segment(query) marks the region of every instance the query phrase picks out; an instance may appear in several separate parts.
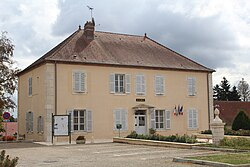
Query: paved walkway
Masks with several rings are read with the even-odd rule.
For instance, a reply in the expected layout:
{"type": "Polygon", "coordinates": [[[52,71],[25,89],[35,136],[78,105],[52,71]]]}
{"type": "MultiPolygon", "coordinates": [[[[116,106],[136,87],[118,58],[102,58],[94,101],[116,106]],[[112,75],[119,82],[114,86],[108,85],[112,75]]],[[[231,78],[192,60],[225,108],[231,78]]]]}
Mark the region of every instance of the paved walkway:
{"type": "Polygon", "coordinates": [[[215,153],[214,151],[198,150],[182,149],[159,147],[146,146],[138,145],[132,145],[115,143],[93,144],[78,145],[50,146],[46,146],[37,144],[29,143],[16,143],[17,148],[13,148],[14,144],[6,144],[6,146],[12,145],[10,149],[10,147],[6,149],[6,154],[8,154],[12,157],[16,156],[20,158],[19,161],[18,166],[23,167],[45,166],[58,167],[93,167],[133,167],[135,166],[152,167],[152,166],[163,167],[175,166],[180,167],[190,166],[194,167],[199,165],[188,164],[178,163],[172,162],[173,157],[181,156],[198,155],[215,153]]]}

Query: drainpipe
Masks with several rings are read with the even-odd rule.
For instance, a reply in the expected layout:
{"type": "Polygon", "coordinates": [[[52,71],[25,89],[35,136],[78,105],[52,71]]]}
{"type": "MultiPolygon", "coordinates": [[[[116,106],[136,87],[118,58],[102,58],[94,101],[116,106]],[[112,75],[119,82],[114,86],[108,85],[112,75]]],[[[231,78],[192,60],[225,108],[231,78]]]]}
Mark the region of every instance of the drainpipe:
{"type": "Polygon", "coordinates": [[[209,73],[207,73],[207,90],[208,104],[208,114],[209,128],[210,130],[210,120],[211,122],[210,116],[211,112],[210,114],[211,107],[210,109],[210,90],[209,77],[209,73]]]}
{"type": "Polygon", "coordinates": [[[55,60],[54,64],[55,64],[54,68],[55,66],[55,115],[57,115],[57,63],[55,60]]]}

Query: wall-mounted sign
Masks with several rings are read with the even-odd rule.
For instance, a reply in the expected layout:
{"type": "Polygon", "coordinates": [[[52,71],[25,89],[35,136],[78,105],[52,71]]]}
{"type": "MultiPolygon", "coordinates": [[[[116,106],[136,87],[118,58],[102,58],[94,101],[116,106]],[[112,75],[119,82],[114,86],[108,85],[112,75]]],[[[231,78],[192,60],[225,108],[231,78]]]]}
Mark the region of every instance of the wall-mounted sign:
{"type": "Polygon", "coordinates": [[[136,102],[145,102],[145,99],[139,98],[138,99],[137,97],[136,102]]]}

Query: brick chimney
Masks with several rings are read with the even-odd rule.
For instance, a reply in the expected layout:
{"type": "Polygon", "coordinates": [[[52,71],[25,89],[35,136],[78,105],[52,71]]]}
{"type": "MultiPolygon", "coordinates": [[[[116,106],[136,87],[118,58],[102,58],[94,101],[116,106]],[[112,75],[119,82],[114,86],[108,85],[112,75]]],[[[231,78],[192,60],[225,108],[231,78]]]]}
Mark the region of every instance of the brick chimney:
{"type": "Polygon", "coordinates": [[[93,40],[94,38],[95,23],[94,18],[92,18],[92,21],[87,21],[84,26],[84,36],[89,40],[93,40]]]}

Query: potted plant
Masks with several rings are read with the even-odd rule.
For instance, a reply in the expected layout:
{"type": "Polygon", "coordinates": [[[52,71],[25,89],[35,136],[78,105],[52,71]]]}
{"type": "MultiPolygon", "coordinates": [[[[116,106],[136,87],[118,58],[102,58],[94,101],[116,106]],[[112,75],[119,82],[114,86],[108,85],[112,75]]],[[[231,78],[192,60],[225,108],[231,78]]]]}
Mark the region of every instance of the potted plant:
{"type": "Polygon", "coordinates": [[[86,139],[85,136],[78,136],[76,140],[76,144],[85,144],[86,143],[86,139]]]}

